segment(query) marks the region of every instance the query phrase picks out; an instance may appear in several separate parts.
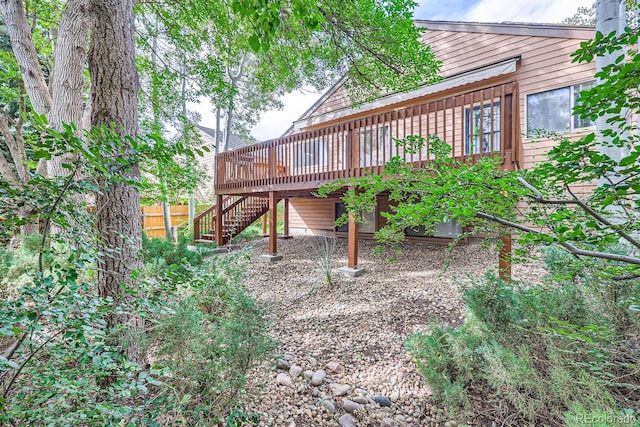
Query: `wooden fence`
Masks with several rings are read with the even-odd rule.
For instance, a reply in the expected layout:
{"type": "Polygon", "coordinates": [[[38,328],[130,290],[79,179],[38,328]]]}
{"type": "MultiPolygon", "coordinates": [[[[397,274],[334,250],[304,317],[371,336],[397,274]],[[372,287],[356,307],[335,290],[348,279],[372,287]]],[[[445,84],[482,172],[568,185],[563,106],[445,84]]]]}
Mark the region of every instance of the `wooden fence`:
{"type": "MultiPolygon", "coordinates": [[[[164,237],[165,235],[163,212],[162,205],[156,206],[148,206],[142,207],[143,230],[147,237],[164,237]]],[[[170,206],[171,222],[172,227],[186,226],[188,222],[188,205],[177,205],[175,206],[170,206]]]]}

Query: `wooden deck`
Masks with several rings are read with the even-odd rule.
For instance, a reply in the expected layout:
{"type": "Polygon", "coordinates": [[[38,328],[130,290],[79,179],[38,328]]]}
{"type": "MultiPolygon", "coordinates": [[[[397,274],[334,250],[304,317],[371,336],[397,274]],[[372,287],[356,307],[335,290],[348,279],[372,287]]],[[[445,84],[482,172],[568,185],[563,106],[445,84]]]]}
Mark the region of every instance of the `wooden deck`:
{"type": "MultiPolygon", "coordinates": [[[[381,173],[388,161],[397,155],[418,167],[429,164],[428,145],[416,153],[407,152],[397,141],[411,135],[424,137],[428,143],[430,137],[434,135],[451,145],[453,157],[470,162],[476,161],[483,156],[498,156],[504,169],[513,170],[522,165],[523,151],[519,133],[518,87],[515,81],[465,92],[449,94],[438,99],[417,100],[409,105],[396,105],[394,110],[372,111],[346,121],[325,123],[319,127],[281,138],[216,155],[216,205],[196,218],[194,236],[198,242],[214,242],[221,246],[228,242],[232,235],[240,231],[268,210],[271,215],[267,260],[274,261],[282,258],[277,255],[277,202],[283,198],[287,207],[289,198],[308,196],[322,185],[337,179],[357,177],[370,173],[381,173]]],[[[348,228],[348,260],[345,274],[358,275],[363,271],[358,266],[358,228],[354,216],[350,214],[348,228]]],[[[500,276],[506,280],[511,275],[506,249],[500,258],[500,276]]],[[[285,225],[289,216],[285,212],[285,225]]]]}
{"type": "Polygon", "coordinates": [[[400,107],[392,111],[373,113],[368,116],[340,123],[331,123],[326,126],[216,155],[216,195],[265,195],[270,192],[307,193],[335,179],[357,177],[369,173],[381,173],[386,163],[395,155],[420,167],[429,161],[426,148],[415,154],[406,153],[395,141],[411,135],[426,137],[436,135],[452,146],[452,156],[473,162],[482,156],[498,156],[503,159],[503,168],[513,170],[521,162],[522,150],[520,141],[517,99],[517,84],[513,82],[450,96],[436,100],[418,101],[413,105],[400,107]]]}

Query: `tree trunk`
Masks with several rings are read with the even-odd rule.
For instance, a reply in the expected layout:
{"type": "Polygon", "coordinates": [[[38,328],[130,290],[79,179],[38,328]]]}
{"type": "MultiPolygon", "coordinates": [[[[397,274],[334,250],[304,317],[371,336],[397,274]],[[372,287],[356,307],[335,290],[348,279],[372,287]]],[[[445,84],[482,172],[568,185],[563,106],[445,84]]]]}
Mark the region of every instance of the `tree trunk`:
{"type": "MultiPolygon", "coordinates": [[[[52,97],[52,106],[48,116],[50,126],[59,129],[62,123],[74,123],[78,129],[78,137],[82,133],[83,99],[85,80],[84,71],[88,38],[91,19],[88,8],[92,0],[75,0],[68,2],[61,16],[58,31],[59,36],[55,44],[53,74],[53,78],[50,82],[52,97]]],[[[61,166],[65,158],[55,156],[48,162],[47,169],[49,176],[66,176],[71,172],[61,166]]]]}
{"type": "Polygon", "coordinates": [[[221,111],[219,107],[216,110],[216,125],[215,146],[215,153],[216,155],[222,152],[221,149],[221,134],[220,127],[221,115],[221,111]]]}
{"type": "MultiPolygon", "coordinates": [[[[136,111],[138,99],[139,82],[135,64],[135,54],[133,0],[95,0],[92,9],[95,21],[89,53],[89,68],[91,79],[92,127],[106,126],[118,133],[126,144],[126,136],[135,136],[137,129],[136,111]]],[[[132,297],[127,288],[135,287],[131,273],[142,268],[142,260],[140,256],[141,238],[140,197],[136,189],[127,183],[119,183],[107,185],[103,184],[102,192],[96,196],[97,214],[96,227],[102,237],[101,246],[102,253],[107,254],[102,258],[98,276],[99,296],[113,298],[114,304],[125,302],[132,297]]],[[[108,319],[109,326],[120,326],[124,328],[123,336],[130,338],[123,341],[123,351],[128,360],[141,364],[145,363],[145,354],[140,339],[143,332],[143,322],[139,317],[128,314],[117,314],[108,319]]],[[[139,169],[136,164],[128,173],[127,179],[139,180],[139,169]]]]}
{"type": "Polygon", "coordinates": [[[172,226],[171,221],[170,204],[166,201],[162,201],[163,218],[165,231],[165,236],[167,240],[172,241],[173,239],[171,227],[172,226]]]}
{"type": "Polygon", "coordinates": [[[228,107],[226,111],[225,123],[224,134],[223,152],[229,151],[229,144],[231,132],[231,127],[233,119],[234,109],[233,102],[230,102],[228,107]]]}
{"type": "Polygon", "coordinates": [[[12,49],[19,65],[27,93],[32,104],[34,111],[39,114],[47,114],[51,108],[52,102],[44,76],[40,66],[39,59],[32,39],[31,30],[26,17],[22,0],[0,0],[0,9],[5,20],[7,32],[9,33],[12,49]]]}
{"type": "MultiPolygon", "coordinates": [[[[600,32],[605,36],[613,32],[619,34],[624,30],[625,22],[625,4],[624,0],[598,0],[596,4],[596,31],[600,32]]],[[[604,130],[613,128],[611,124],[607,122],[615,113],[608,113],[596,119],[596,127],[599,143],[597,147],[598,151],[616,161],[622,159],[625,154],[623,149],[615,146],[611,143],[611,137],[607,137],[602,134],[604,130]]],[[[615,59],[624,53],[624,48],[617,51],[603,54],[602,56],[596,56],[596,72],[600,72],[607,66],[615,63],[615,59]]],[[[616,180],[616,173],[614,171],[598,180],[598,185],[601,186],[609,183],[610,180],[616,180]]],[[[628,115],[628,109],[623,109],[618,115],[623,116],[628,115]]],[[[601,78],[597,83],[601,83],[601,78]]]]}

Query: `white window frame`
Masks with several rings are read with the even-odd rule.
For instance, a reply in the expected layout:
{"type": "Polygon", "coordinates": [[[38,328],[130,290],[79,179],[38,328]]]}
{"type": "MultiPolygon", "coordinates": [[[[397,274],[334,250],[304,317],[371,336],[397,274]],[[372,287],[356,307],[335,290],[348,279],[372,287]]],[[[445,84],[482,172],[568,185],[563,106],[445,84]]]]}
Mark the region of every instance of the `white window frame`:
{"type": "Polygon", "coordinates": [[[526,138],[534,138],[537,136],[533,131],[537,129],[529,129],[529,97],[543,93],[569,88],[569,98],[570,112],[569,127],[559,131],[551,131],[549,132],[564,133],[572,133],[595,128],[595,122],[587,126],[577,127],[575,125],[575,121],[577,116],[573,114],[573,110],[576,104],[576,87],[581,85],[590,84],[595,85],[596,83],[594,79],[581,82],[573,83],[570,85],[559,86],[535,92],[530,93],[525,96],[525,102],[526,138]]]}
{"type": "Polygon", "coordinates": [[[496,152],[500,152],[501,148],[502,118],[502,110],[500,101],[488,102],[482,105],[469,106],[465,108],[464,123],[464,155],[469,156],[477,154],[496,152]],[[491,126],[487,128],[483,127],[483,135],[476,134],[474,125],[474,114],[476,111],[480,113],[480,120],[484,119],[485,108],[489,113],[490,121],[492,112],[494,121],[493,134],[491,135],[491,126]],[[492,136],[494,139],[492,146],[493,150],[484,151],[484,135],[492,136]],[[478,143],[475,142],[477,137],[478,143]]]}

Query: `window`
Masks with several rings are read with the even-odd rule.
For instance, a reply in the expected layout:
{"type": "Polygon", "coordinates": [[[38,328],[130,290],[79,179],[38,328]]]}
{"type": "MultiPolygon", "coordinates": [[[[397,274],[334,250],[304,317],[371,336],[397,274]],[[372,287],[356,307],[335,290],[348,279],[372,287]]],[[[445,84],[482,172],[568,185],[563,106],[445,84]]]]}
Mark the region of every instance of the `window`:
{"type": "Polygon", "coordinates": [[[480,106],[474,107],[472,114],[470,108],[465,109],[465,155],[484,153],[500,150],[500,102],[484,105],[481,112],[480,106]]]}
{"type": "Polygon", "coordinates": [[[325,139],[315,138],[302,142],[294,147],[294,154],[295,164],[297,168],[308,166],[321,166],[327,164],[329,157],[329,145],[325,139]]]}
{"type": "Polygon", "coordinates": [[[589,119],[581,119],[577,116],[572,116],[572,109],[577,104],[580,92],[594,86],[594,81],[533,94],[527,96],[527,137],[535,136],[537,132],[541,131],[554,132],[569,132],[578,129],[588,127],[593,125],[589,119]]]}
{"type": "MultiPolygon", "coordinates": [[[[584,83],[573,86],[574,90],[573,91],[574,95],[573,97],[574,103],[573,107],[579,105],[578,99],[582,91],[590,89],[595,86],[595,80],[590,82],[584,83]]],[[[573,116],[574,119],[573,122],[574,129],[587,128],[595,125],[591,120],[587,118],[583,119],[576,115],[573,116]]]]}
{"type": "MultiPolygon", "coordinates": [[[[376,230],[376,211],[372,212],[361,212],[362,221],[359,225],[358,230],[363,233],[374,233],[376,230]]],[[[344,203],[335,203],[335,219],[340,218],[343,214],[347,213],[344,203]]],[[[348,224],[344,224],[344,225],[336,227],[336,231],[341,232],[348,232],[348,224]]]]}
{"type": "Polygon", "coordinates": [[[431,236],[426,234],[425,226],[409,227],[405,229],[405,235],[409,236],[424,237],[454,238],[463,232],[462,228],[455,219],[451,221],[437,224],[436,223],[435,230],[435,234],[431,236]]]}
{"type": "Polygon", "coordinates": [[[386,161],[390,160],[391,154],[391,140],[388,125],[383,127],[371,128],[360,131],[359,144],[359,152],[360,166],[365,167],[381,165],[386,161]]]}

